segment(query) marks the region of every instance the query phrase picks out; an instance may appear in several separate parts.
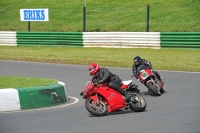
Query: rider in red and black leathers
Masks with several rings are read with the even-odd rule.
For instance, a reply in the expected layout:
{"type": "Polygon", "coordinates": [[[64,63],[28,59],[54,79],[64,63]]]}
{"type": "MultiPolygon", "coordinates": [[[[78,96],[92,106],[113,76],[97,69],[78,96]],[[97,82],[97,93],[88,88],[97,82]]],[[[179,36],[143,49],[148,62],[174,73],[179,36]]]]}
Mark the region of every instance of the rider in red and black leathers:
{"type": "Polygon", "coordinates": [[[106,68],[100,68],[99,64],[93,63],[89,66],[90,75],[93,76],[92,80],[95,79],[97,79],[97,84],[103,83],[107,82],[109,86],[110,87],[115,90],[117,91],[125,97],[125,100],[129,101],[131,97],[133,97],[130,93],[124,90],[120,87],[120,85],[122,82],[122,80],[116,75],[112,73],[106,68]]]}
{"type": "Polygon", "coordinates": [[[149,68],[153,71],[159,80],[164,84],[163,79],[159,74],[157,71],[153,70],[152,70],[152,66],[150,62],[144,59],[143,59],[139,56],[135,56],[133,60],[134,62],[133,66],[132,67],[133,77],[134,75],[136,79],[138,79],[137,75],[138,71],[137,73],[137,69],[140,65],[144,65],[149,68]]]}

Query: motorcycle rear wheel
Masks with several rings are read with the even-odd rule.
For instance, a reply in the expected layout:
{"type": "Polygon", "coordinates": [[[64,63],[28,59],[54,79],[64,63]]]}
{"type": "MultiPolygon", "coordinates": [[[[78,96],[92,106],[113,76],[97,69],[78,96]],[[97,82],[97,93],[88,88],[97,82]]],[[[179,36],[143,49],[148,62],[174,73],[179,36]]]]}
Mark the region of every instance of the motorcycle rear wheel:
{"type": "Polygon", "coordinates": [[[98,100],[98,104],[95,104],[93,100],[94,99],[88,98],[87,98],[85,102],[85,106],[89,113],[90,112],[92,115],[97,116],[102,116],[106,115],[107,111],[108,110],[106,105],[102,100],[98,100]]]}
{"type": "Polygon", "coordinates": [[[133,101],[135,102],[131,103],[130,108],[132,111],[139,112],[143,112],[146,108],[147,105],[145,99],[142,97],[143,96],[138,93],[131,93],[131,95],[132,95],[136,98],[134,99],[138,102],[133,101]]]}
{"type": "Polygon", "coordinates": [[[160,90],[158,90],[150,81],[147,85],[150,90],[157,96],[160,96],[161,94],[160,90]]]}

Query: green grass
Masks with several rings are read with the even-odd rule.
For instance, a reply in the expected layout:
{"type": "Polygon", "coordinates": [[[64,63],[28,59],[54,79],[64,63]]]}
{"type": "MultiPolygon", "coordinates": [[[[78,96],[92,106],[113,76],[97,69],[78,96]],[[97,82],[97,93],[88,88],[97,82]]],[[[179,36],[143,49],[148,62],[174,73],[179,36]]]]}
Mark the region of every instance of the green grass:
{"type": "Polygon", "coordinates": [[[28,47],[14,47],[0,46],[0,60],[17,60],[21,61],[42,62],[56,63],[65,64],[88,65],[94,62],[98,62],[101,66],[118,67],[131,68],[132,66],[134,56],[138,55],[150,61],[155,69],[160,70],[184,71],[200,72],[200,50],[192,49],[161,49],[139,48],[88,48],[66,47],[44,47],[40,46],[28,47]]]}
{"type": "Polygon", "coordinates": [[[53,79],[39,78],[22,77],[13,76],[0,76],[0,89],[9,88],[23,88],[30,87],[41,86],[54,84],[58,82],[58,81],[53,79]]]}
{"type": "MultiPolygon", "coordinates": [[[[150,6],[150,31],[154,32],[159,31],[159,32],[170,31],[200,31],[200,0],[134,0],[103,0],[97,1],[91,0],[87,0],[86,9],[87,7],[86,23],[87,31],[130,31],[141,32],[146,31],[146,10],[148,3],[150,6]]],[[[20,21],[20,9],[43,8],[49,8],[49,22],[31,22],[31,31],[83,31],[83,14],[84,0],[58,0],[54,1],[44,0],[33,0],[35,1],[27,0],[8,0],[4,1],[2,0],[0,6],[0,31],[28,31],[27,22],[20,21]]]]}

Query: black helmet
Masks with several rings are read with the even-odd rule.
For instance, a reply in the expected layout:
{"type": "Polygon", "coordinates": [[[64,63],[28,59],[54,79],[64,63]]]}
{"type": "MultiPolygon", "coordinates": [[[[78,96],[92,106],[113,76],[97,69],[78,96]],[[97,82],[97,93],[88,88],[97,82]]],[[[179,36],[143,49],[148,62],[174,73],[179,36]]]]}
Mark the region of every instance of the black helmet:
{"type": "Polygon", "coordinates": [[[136,65],[136,66],[141,64],[141,57],[139,56],[135,56],[133,60],[135,65],[136,65]]]}

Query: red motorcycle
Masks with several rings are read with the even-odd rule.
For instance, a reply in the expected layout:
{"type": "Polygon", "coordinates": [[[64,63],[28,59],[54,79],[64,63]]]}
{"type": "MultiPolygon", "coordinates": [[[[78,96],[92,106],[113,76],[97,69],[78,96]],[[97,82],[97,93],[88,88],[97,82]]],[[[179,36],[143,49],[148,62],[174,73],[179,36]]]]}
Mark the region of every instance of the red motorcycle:
{"type": "Polygon", "coordinates": [[[138,73],[137,76],[141,83],[142,83],[147,87],[149,91],[153,92],[156,96],[160,96],[162,91],[163,92],[164,92],[163,88],[163,84],[161,82],[157,77],[153,71],[149,68],[148,68],[143,65],[142,65],[138,67],[137,70],[138,73]]]}
{"type": "Polygon", "coordinates": [[[133,84],[132,80],[127,80],[129,81],[123,81],[121,87],[122,88],[126,91],[130,92],[134,97],[135,100],[131,102],[127,102],[122,95],[118,92],[112,89],[108,86],[108,83],[104,83],[96,85],[95,86],[93,81],[88,81],[86,85],[85,86],[84,91],[79,95],[83,96],[83,99],[87,99],[85,101],[85,106],[89,113],[90,112],[92,115],[97,116],[103,116],[107,114],[108,112],[112,112],[126,109],[126,110],[130,109],[133,111],[137,112],[141,112],[145,110],[146,108],[146,102],[144,98],[139,94],[139,90],[137,85],[133,84]]]}

